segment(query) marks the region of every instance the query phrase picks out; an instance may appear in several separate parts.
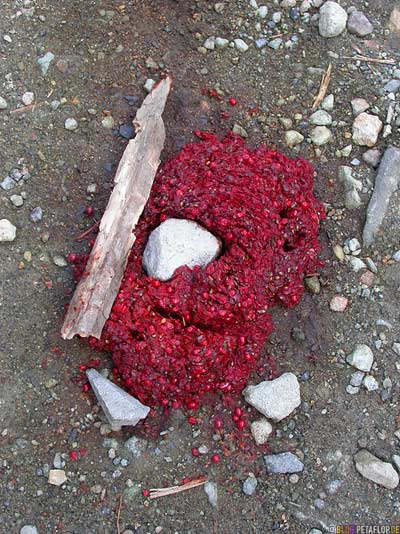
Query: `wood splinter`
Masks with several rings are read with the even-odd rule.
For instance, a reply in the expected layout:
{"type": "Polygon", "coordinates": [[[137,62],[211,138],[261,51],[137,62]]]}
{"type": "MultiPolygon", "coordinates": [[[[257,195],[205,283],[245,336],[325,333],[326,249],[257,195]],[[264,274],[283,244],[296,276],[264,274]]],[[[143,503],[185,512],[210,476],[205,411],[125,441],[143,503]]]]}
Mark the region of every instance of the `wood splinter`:
{"type": "Polygon", "coordinates": [[[99,339],[119,289],[130,251],[135,240],[134,229],[148,199],[157,169],[160,163],[160,156],[165,140],[165,127],[161,116],[172,84],[172,79],[168,77],[158,83],[144,101],[137,113],[134,122],[137,134],[135,138],[129,141],[118,167],[114,181],[115,185],[100,223],[99,232],[89,257],[84,274],[76,288],[60,333],[64,339],[71,339],[75,334],[84,337],[92,336],[99,339]]]}

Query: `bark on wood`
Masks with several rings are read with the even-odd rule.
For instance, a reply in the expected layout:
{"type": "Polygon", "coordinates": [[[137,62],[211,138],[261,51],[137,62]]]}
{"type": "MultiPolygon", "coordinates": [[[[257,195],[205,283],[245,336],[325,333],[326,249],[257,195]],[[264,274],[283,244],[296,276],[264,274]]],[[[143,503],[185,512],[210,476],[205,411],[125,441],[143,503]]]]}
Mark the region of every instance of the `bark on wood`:
{"type": "Polygon", "coordinates": [[[141,107],[137,112],[134,122],[136,137],[129,142],[119,164],[114,181],[115,185],[100,224],[99,232],[90,256],[83,276],[76,289],[69,307],[61,332],[63,339],[70,339],[77,334],[83,337],[93,336],[100,339],[103,326],[108,318],[119,288],[126,265],[128,256],[135,239],[133,231],[148,199],[155,175],[160,162],[160,156],[165,140],[165,128],[161,117],[172,83],[171,78],[166,78],[159,83],[145,99],[141,107]]]}

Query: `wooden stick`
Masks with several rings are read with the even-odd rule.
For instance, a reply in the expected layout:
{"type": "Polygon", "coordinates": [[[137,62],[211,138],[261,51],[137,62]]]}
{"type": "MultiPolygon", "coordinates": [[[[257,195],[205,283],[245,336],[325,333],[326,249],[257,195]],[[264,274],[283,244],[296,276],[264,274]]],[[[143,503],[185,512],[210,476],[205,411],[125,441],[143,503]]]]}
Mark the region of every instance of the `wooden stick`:
{"type": "Polygon", "coordinates": [[[396,60],[390,59],[370,58],[370,57],[359,55],[358,54],[354,56],[343,56],[342,59],[355,60],[363,61],[366,62],[379,63],[383,64],[394,65],[396,60]]]}
{"type": "Polygon", "coordinates": [[[201,478],[195,479],[179,486],[174,486],[166,488],[150,489],[150,499],[153,499],[169,495],[175,494],[197,487],[206,483],[208,478],[202,477],[201,478]]]}
{"type": "Polygon", "coordinates": [[[319,90],[317,95],[314,100],[312,107],[312,109],[317,109],[325,97],[330,82],[332,69],[332,64],[330,63],[326,71],[322,77],[322,78],[319,90]]]}
{"type": "Polygon", "coordinates": [[[120,285],[130,251],[135,239],[133,231],[148,199],[155,175],[160,162],[160,156],[165,140],[165,129],[161,116],[173,81],[169,76],[159,83],[145,99],[137,113],[133,123],[136,130],[136,137],[129,142],[119,164],[114,181],[115,185],[100,224],[99,232],[87,263],[85,271],[75,291],[60,333],[64,339],[71,339],[75,334],[84,337],[92,336],[100,338],[103,327],[109,315],[120,285]]]}
{"type": "Polygon", "coordinates": [[[117,510],[117,515],[116,519],[117,525],[117,534],[119,534],[121,533],[120,526],[120,516],[122,504],[122,500],[123,498],[122,493],[119,498],[119,502],[117,510]]]}

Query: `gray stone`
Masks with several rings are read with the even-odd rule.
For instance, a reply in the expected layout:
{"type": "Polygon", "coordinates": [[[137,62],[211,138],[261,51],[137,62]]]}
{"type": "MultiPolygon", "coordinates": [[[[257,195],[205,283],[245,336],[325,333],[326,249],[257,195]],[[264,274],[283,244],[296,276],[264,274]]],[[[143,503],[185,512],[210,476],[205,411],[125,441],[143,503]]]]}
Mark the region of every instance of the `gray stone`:
{"type": "Polygon", "coordinates": [[[171,218],[160,224],[156,229],[151,232],[143,254],[143,266],[148,275],[159,280],[164,281],[169,280],[173,275],[176,269],[185,265],[191,268],[198,266],[204,267],[219,255],[221,247],[220,241],[212,234],[193,221],[182,219],[171,218]]]}
{"type": "Polygon", "coordinates": [[[128,140],[129,140],[135,137],[135,130],[133,126],[129,124],[124,124],[119,127],[119,134],[124,138],[128,140]]]}
{"type": "Polygon", "coordinates": [[[372,33],[374,29],[373,26],[364,13],[360,11],[355,9],[350,14],[347,23],[347,28],[349,32],[358,36],[363,37],[372,33]]]}
{"type": "Polygon", "coordinates": [[[264,19],[267,17],[268,12],[268,8],[266,5],[262,5],[257,9],[256,14],[259,18],[264,19]]]}
{"type": "Polygon", "coordinates": [[[312,143],[316,145],[317,146],[321,146],[327,143],[331,140],[332,136],[332,134],[330,130],[325,126],[317,126],[311,131],[310,136],[312,143]]]}
{"type": "Polygon", "coordinates": [[[216,36],[215,43],[215,47],[220,49],[225,48],[229,45],[229,40],[225,38],[217,37],[216,36]]]}
{"type": "Polygon", "coordinates": [[[310,123],[314,125],[321,126],[328,126],[333,123],[332,122],[332,118],[329,113],[323,110],[316,110],[310,117],[310,123]]]}
{"type": "Polygon", "coordinates": [[[354,455],[355,465],[358,472],[364,477],[388,489],[395,489],[399,483],[399,476],[391,464],[383,461],[378,458],[365,449],[363,449],[354,455]]]}
{"type": "Polygon", "coordinates": [[[364,377],[364,373],[361,371],[357,371],[351,374],[350,384],[355,387],[357,387],[361,386],[364,377]]]}
{"type": "Polygon", "coordinates": [[[78,127],[78,123],[76,119],[74,118],[67,118],[65,121],[65,122],[64,126],[66,130],[73,131],[77,129],[78,127]]]}
{"type": "Polygon", "coordinates": [[[311,293],[315,294],[319,294],[321,290],[321,285],[319,279],[319,277],[315,276],[311,277],[306,277],[304,278],[304,282],[307,288],[311,293]]]}
{"type": "Polygon", "coordinates": [[[346,392],[351,395],[355,395],[359,393],[360,387],[358,386],[354,386],[350,384],[346,386],[346,392]]]}
{"type": "Polygon", "coordinates": [[[343,484],[343,480],[335,479],[336,480],[329,481],[326,485],[325,487],[328,494],[331,495],[335,495],[340,489],[343,484]]]}
{"type": "Polygon", "coordinates": [[[16,183],[14,179],[13,179],[8,175],[7,175],[0,184],[0,187],[4,190],[8,191],[12,189],[16,186],[16,183]]]}
{"type": "Polygon", "coordinates": [[[108,115],[102,119],[101,123],[104,128],[108,129],[112,129],[115,125],[115,121],[112,115],[108,115]]]}
{"type": "Polygon", "coordinates": [[[233,40],[235,47],[235,48],[241,52],[245,52],[247,51],[249,47],[242,39],[238,38],[237,38],[233,40]]]}
{"type": "Polygon", "coordinates": [[[266,46],[268,41],[267,40],[265,37],[260,37],[255,40],[255,46],[257,49],[261,49],[265,47],[266,46]]]}
{"type": "Polygon", "coordinates": [[[203,43],[203,47],[207,49],[208,50],[214,50],[215,46],[215,37],[213,36],[208,38],[207,38],[205,42],[203,43]]]}
{"type": "Polygon", "coordinates": [[[245,481],[243,483],[243,492],[244,494],[249,496],[253,495],[257,487],[258,483],[257,479],[253,473],[249,473],[249,475],[245,481]]]}
{"type": "Polygon", "coordinates": [[[11,195],[10,200],[12,204],[16,207],[20,207],[23,205],[24,201],[22,196],[20,195],[11,195]]]}
{"type": "Polygon", "coordinates": [[[210,504],[215,508],[217,507],[218,501],[218,495],[217,484],[214,482],[209,481],[204,484],[204,490],[208,498],[210,504]]]}
{"type": "Polygon", "coordinates": [[[294,130],[290,130],[286,132],[285,133],[285,141],[287,145],[287,146],[291,147],[295,146],[299,144],[304,140],[304,136],[299,132],[294,130]]]}
{"type": "Polygon", "coordinates": [[[0,110],[3,110],[7,108],[8,106],[7,102],[6,101],[3,97],[0,96],[0,110]]]}
{"type": "Polygon", "coordinates": [[[368,345],[363,344],[359,344],[350,355],[347,356],[346,361],[352,366],[364,372],[369,372],[372,366],[374,357],[372,351],[368,345]]]}
{"type": "Polygon", "coordinates": [[[20,534],[38,534],[38,531],[36,527],[32,525],[24,525],[20,530],[20,534]]]}
{"type": "Polygon", "coordinates": [[[396,455],[396,454],[392,456],[392,459],[398,471],[400,471],[400,455],[396,455]]]}
{"type": "Polygon", "coordinates": [[[364,262],[364,261],[357,257],[351,256],[352,257],[348,257],[349,264],[351,265],[353,271],[357,272],[363,269],[366,269],[366,265],[364,262]]]}
{"type": "Polygon", "coordinates": [[[249,386],[243,390],[243,394],[246,401],[266,417],[275,421],[279,421],[290,415],[301,403],[299,383],[296,376],[292,373],[284,373],[279,377],[270,381],[264,381],[255,386],[249,386]]]}
{"type": "Polygon", "coordinates": [[[390,146],[385,152],[382,158],[375,181],[374,191],[367,209],[366,221],[363,232],[363,241],[365,246],[370,246],[373,242],[380,228],[388,208],[391,196],[397,190],[400,177],[400,149],[390,146]]]}
{"type": "Polygon", "coordinates": [[[268,455],[264,456],[264,461],[268,474],[278,474],[295,473],[303,471],[304,467],[303,463],[299,459],[296,455],[290,452],[284,452],[282,453],[268,455]]]}
{"type": "Polygon", "coordinates": [[[320,9],[319,28],[319,32],[322,37],[329,38],[338,36],[345,30],[347,21],[347,12],[337,3],[329,0],[324,3],[320,9]]]}
{"type": "Polygon", "coordinates": [[[362,182],[353,178],[352,173],[352,168],[347,166],[341,166],[339,169],[339,173],[338,177],[340,182],[343,184],[345,192],[345,205],[347,209],[356,209],[361,206],[361,200],[358,192],[362,190],[362,182]]]}
{"type": "Polygon", "coordinates": [[[53,262],[56,266],[61,267],[65,267],[69,264],[68,263],[64,257],[56,254],[56,255],[53,256],[53,262]]]}
{"type": "Polygon", "coordinates": [[[262,445],[266,443],[273,430],[272,426],[268,420],[264,418],[251,422],[251,433],[257,445],[262,445]]]}
{"type": "Polygon", "coordinates": [[[373,147],[377,142],[379,134],[382,129],[383,125],[382,121],[377,116],[363,112],[356,117],[356,118],[353,124],[353,133],[352,138],[354,143],[360,146],[364,146],[373,147]]]}
{"type": "Polygon", "coordinates": [[[268,46],[272,49],[275,50],[279,49],[283,41],[281,38],[276,38],[268,42],[268,46]]]}
{"type": "Polygon", "coordinates": [[[381,158],[381,154],[380,150],[376,149],[370,149],[365,152],[364,153],[362,157],[363,161],[368,165],[373,166],[371,167],[376,168],[379,164],[381,158]]]}
{"type": "Polygon", "coordinates": [[[86,373],[96,397],[104,412],[113,430],[119,429],[123,426],[134,426],[148,415],[150,408],[144,405],[138,400],[127,393],[109,380],[104,377],[94,369],[88,369],[86,373]]]}
{"type": "Polygon", "coordinates": [[[236,123],[235,123],[232,129],[232,132],[237,135],[241,136],[242,138],[246,138],[248,137],[248,133],[247,132],[240,124],[236,123]]]}
{"type": "Polygon", "coordinates": [[[364,387],[369,391],[374,391],[378,389],[379,389],[379,385],[377,381],[373,376],[369,375],[368,375],[364,378],[363,383],[364,387]]]}
{"type": "Polygon", "coordinates": [[[16,236],[16,228],[9,220],[5,219],[1,219],[0,222],[0,242],[13,242],[16,236]]]}
{"type": "Polygon", "coordinates": [[[41,207],[36,207],[30,211],[30,217],[29,215],[31,222],[36,223],[41,221],[43,217],[43,212],[41,207]]]}
{"type": "Polygon", "coordinates": [[[140,457],[142,453],[146,450],[148,444],[146,440],[142,439],[139,438],[135,436],[131,436],[128,440],[125,441],[124,446],[127,450],[129,450],[132,455],[136,458],[140,457]]]}
{"type": "Polygon", "coordinates": [[[400,87],[400,80],[389,80],[391,81],[387,82],[383,88],[384,90],[385,91],[389,93],[397,93],[400,87]]]}
{"type": "Polygon", "coordinates": [[[307,533],[310,534],[323,534],[321,530],[314,528],[313,528],[307,533]]]}
{"type": "Polygon", "coordinates": [[[34,93],[32,92],[25,92],[22,96],[21,98],[22,102],[25,106],[31,105],[34,102],[35,98],[34,93]]]}
{"type": "Polygon", "coordinates": [[[400,262],[400,250],[396,251],[392,256],[392,260],[393,258],[396,262],[400,262]]]}
{"type": "Polygon", "coordinates": [[[359,115],[360,113],[364,112],[369,109],[370,105],[368,101],[363,98],[358,98],[358,97],[351,100],[352,112],[355,117],[359,115]]]}
{"type": "Polygon", "coordinates": [[[329,111],[333,111],[334,107],[334,95],[332,94],[328,94],[323,100],[321,104],[321,108],[326,111],[331,112],[329,111]]]}
{"type": "Polygon", "coordinates": [[[394,342],[392,346],[392,350],[399,356],[400,356],[400,343],[396,342],[394,342]]]}
{"type": "Polygon", "coordinates": [[[47,74],[49,67],[51,63],[54,59],[55,57],[53,53],[49,52],[46,53],[46,54],[38,59],[37,62],[41,70],[43,76],[44,75],[45,76],[47,74]]]}

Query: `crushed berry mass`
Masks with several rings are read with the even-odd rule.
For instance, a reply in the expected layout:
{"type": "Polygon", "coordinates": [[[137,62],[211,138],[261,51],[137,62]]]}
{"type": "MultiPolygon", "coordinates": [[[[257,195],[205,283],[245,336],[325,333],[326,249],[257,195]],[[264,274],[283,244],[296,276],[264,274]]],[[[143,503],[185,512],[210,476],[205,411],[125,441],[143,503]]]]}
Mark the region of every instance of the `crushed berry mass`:
{"type": "MultiPolygon", "coordinates": [[[[279,304],[290,308],[297,304],[303,291],[303,277],[322,265],[318,257],[320,248],[317,238],[320,220],[324,217],[323,205],[313,195],[313,167],[301,158],[293,160],[263,145],[255,149],[247,148],[242,139],[230,133],[220,141],[212,134],[196,132],[200,142],[187,145],[174,157],[162,165],[158,171],[149,201],[135,230],[136,240],[131,251],[119,292],[100,340],[92,338],[88,341],[93,348],[111,352],[116,371],[125,389],[148,405],[197,410],[208,393],[238,394],[247,383],[250,374],[256,367],[264,344],[273,327],[269,309],[279,304]],[[170,281],[162,282],[147,276],[142,267],[142,255],[150,232],[167,218],[183,218],[195,221],[221,239],[223,246],[221,256],[204,268],[180,267],[170,281]]],[[[83,272],[84,258],[74,258],[76,276],[83,272]]]]}

